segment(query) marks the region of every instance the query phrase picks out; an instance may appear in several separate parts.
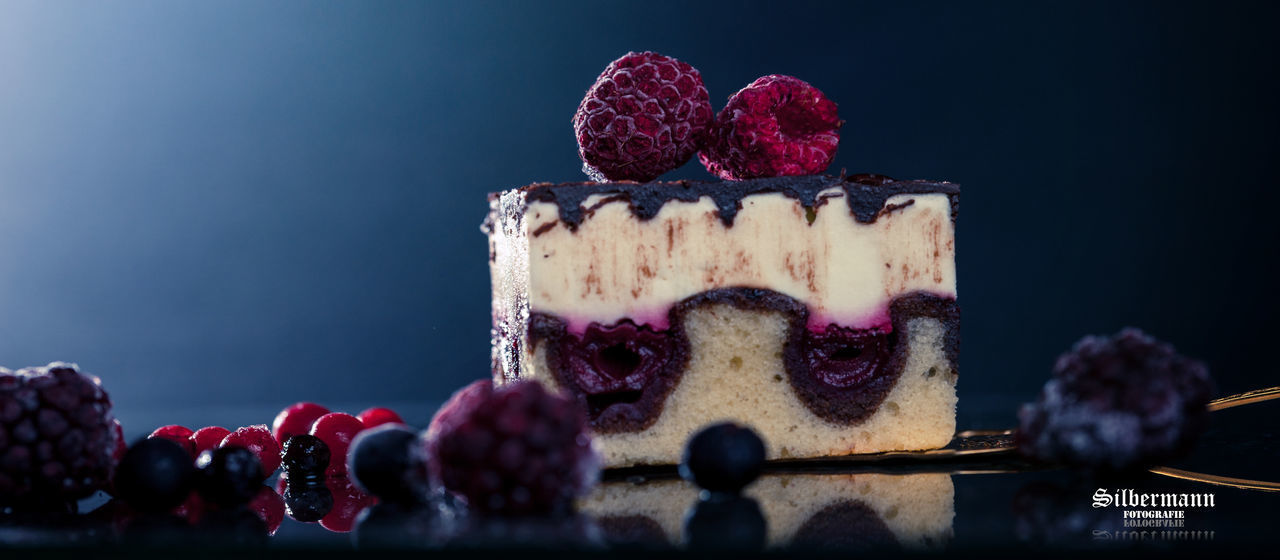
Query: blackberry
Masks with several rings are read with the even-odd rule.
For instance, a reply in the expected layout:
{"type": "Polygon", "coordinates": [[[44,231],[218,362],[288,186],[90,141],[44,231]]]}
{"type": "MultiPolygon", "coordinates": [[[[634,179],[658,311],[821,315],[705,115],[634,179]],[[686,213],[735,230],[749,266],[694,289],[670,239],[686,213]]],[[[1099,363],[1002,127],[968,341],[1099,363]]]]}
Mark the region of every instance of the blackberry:
{"type": "Polygon", "coordinates": [[[114,481],[115,494],[137,510],[149,512],[163,512],[170,511],[184,502],[193,490],[196,473],[188,450],[182,445],[164,437],[152,437],[138,442],[129,448],[118,466],[114,481]]]}
{"type": "Polygon", "coordinates": [[[80,372],[75,364],[55,362],[44,367],[28,368],[13,372],[0,368],[0,504],[76,500],[105,487],[112,477],[117,439],[111,401],[97,377],[80,372]]]}
{"type": "Polygon", "coordinates": [[[352,481],[361,489],[386,501],[399,502],[413,502],[417,496],[411,483],[410,446],[418,438],[415,432],[397,424],[385,424],[375,428],[363,431],[353,440],[349,456],[348,472],[352,481]]]}
{"type": "Polygon", "coordinates": [[[197,490],[204,499],[215,505],[223,507],[233,507],[246,504],[257,494],[265,477],[258,456],[252,451],[243,447],[227,446],[202,452],[196,461],[196,466],[200,471],[197,481],[197,490]]]}
{"type": "Polygon", "coordinates": [[[283,445],[281,453],[281,465],[286,476],[292,480],[296,481],[303,478],[322,478],[330,462],[330,452],[327,444],[316,436],[305,434],[291,436],[283,445]]]}
{"type": "Polygon", "coordinates": [[[566,512],[570,507],[573,499],[586,490],[598,475],[599,463],[591,447],[584,412],[569,399],[549,393],[538,382],[518,382],[496,389],[487,381],[479,381],[456,393],[439,411],[415,450],[417,463],[426,463],[433,485],[443,488],[465,501],[471,511],[484,514],[513,515],[566,512]]]}
{"type": "Polygon", "coordinates": [[[706,490],[714,492],[737,493],[757,478],[762,471],[765,459],[765,448],[762,440],[752,429],[731,423],[718,423],[705,428],[693,436],[687,444],[682,462],[679,468],[682,477],[706,490]]]}
{"type": "Polygon", "coordinates": [[[1020,427],[1015,438],[1021,452],[1034,459],[1105,472],[1134,471],[1186,453],[1208,422],[1207,404],[1214,387],[1204,363],[1180,355],[1171,347],[1131,327],[1111,337],[1086,336],[1055,362],[1052,379],[1045,385],[1037,402],[1024,405],[1019,413],[1020,427]]]}

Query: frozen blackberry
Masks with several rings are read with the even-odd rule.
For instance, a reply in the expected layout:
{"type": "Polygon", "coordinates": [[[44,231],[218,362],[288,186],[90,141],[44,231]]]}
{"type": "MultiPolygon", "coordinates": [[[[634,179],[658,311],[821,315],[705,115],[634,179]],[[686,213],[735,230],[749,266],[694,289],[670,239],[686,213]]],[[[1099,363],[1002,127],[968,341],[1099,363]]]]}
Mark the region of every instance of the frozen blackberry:
{"type": "Polygon", "coordinates": [[[117,468],[114,480],[115,495],[138,510],[148,512],[168,512],[184,502],[193,490],[196,472],[187,448],[180,444],[164,437],[153,437],[139,441],[129,448],[117,468]]]}
{"type": "Polygon", "coordinates": [[[515,515],[567,512],[573,500],[588,488],[598,475],[600,463],[592,450],[584,413],[568,399],[549,393],[538,382],[518,382],[494,389],[488,381],[480,381],[458,392],[437,413],[416,452],[424,455],[414,460],[426,462],[434,485],[442,487],[463,500],[474,513],[515,515]]]}
{"type": "Polygon", "coordinates": [[[54,501],[77,500],[105,487],[112,477],[117,439],[111,402],[98,377],[81,373],[75,364],[56,362],[44,367],[20,369],[16,373],[0,368],[0,504],[18,504],[36,501],[54,501]]]}
{"type": "Polygon", "coordinates": [[[348,472],[352,481],[362,490],[386,501],[397,502],[412,502],[417,499],[411,479],[410,447],[417,438],[417,433],[400,424],[385,424],[375,428],[363,431],[353,440],[348,460],[348,472]]]}
{"type": "Polygon", "coordinates": [[[330,452],[328,447],[322,440],[315,436],[307,434],[291,436],[284,444],[281,453],[281,462],[285,475],[292,480],[297,480],[304,477],[317,478],[322,478],[330,462],[330,452]]]}
{"type": "Polygon", "coordinates": [[[1030,458],[1100,471],[1123,472],[1137,470],[1185,453],[1205,427],[1213,385],[1204,363],[1179,355],[1170,344],[1163,343],[1131,327],[1111,337],[1086,336],[1055,362],[1052,379],[1046,384],[1037,402],[1024,405],[1019,413],[1020,425],[1016,438],[1019,449],[1030,458]]]}
{"type": "Polygon", "coordinates": [[[257,494],[265,477],[256,453],[243,447],[227,446],[202,452],[196,461],[196,467],[200,470],[197,480],[197,489],[202,497],[209,502],[222,507],[233,507],[246,504],[257,494]]]}
{"type": "Polygon", "coordinates": [[[719,423],[705,428],[693,436],[687,444],[682,462],[679,468],[682,477],[709,491],[716,492],[737,493],[757,478],[762,471],[765,459],[765,448],[762,440],[752,429],[731,423],[719,423]]]}

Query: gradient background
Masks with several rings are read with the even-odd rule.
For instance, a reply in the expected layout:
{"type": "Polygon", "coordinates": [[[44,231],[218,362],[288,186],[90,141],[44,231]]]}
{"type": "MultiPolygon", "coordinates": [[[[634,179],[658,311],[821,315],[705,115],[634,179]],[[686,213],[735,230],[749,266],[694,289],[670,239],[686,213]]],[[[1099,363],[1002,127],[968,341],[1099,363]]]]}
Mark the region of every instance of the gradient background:
{"type": "MultiPolygon", "coordinates": [[[[1080,3],[663,3],[187,2],[53,3],[0,0],[0,363],[12,368],[67,359],[104,378],[127,428],[136,433],[163,423],[265,423],[283,405],[303,399],[352,408],[377,403],[409,407],[409,421],[424,424],[433,406],[461,384],[487,375],[489,311],[486,243],[478,228],[486,210],[485,193],[538,181],[583,180],[569,121],[583,93],[608,62],[629,50],[658,50],[700,68],[717,111],[729,95],[763,73],[787,73],[809,80],[840,104],[844,139],[832,171],[879,172],[902,178],[948,179],[964,185],[958,244],[963,337],[960,417],[963,428],[1012,425],[1015,403],[1034,397],[1056,356],[1080,336],[1137,325],[1210,363],[1223,394],[1276,383],[1277,154],[1277,13],[1262,4],[1080,3]]],[[[696,161],[667,177],[707,179],[696,161]]]]}

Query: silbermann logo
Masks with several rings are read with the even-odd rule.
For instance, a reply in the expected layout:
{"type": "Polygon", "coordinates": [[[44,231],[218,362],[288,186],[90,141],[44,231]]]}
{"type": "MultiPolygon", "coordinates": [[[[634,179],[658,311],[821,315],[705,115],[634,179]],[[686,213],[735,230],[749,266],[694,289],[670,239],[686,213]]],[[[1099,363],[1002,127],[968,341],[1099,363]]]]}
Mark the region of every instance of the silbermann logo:
{"type": "Polygon", "coordinates": [[[1124,527],[1147,529],[1136,531],[1094,531],[1093,535],[1095,539],[1156,540],[1208,540],[1214,538],[1214,531],[1158,530],[1150,529],[1185,529],[1186,509],[1215,508],[1215,497],[1213,493],[1178,493],[1138,492],[1132,489],[1122,489],[1111,492],[1103,488],[1098,488],[1093,495],[1092,508],[1104,508],[1111,507],[1124,508],[1123,515],[1124,527]]]}

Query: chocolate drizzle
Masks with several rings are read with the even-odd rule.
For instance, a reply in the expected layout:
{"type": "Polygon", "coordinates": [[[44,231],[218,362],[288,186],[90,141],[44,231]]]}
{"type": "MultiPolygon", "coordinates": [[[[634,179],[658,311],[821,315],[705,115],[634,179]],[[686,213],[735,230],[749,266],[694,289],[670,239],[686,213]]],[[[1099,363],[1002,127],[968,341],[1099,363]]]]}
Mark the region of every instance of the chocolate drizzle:
{"type": "Polygon", "coordinates": [[[559,385],[568,389],[589,413],[593,429],[601,433],[636,432],[652,426],[662,412],[667,398],[677,385],[687,368],[691,351],[689,338],[684,329],[685,315],[706,305],[725,304],[741,309],[780,312],[788,318],[788,331],[783,350],[783,359],[789,384],[809,410],[824,420],[841,425],[852,425],[862,422],[877,410],[903,373],[909,349],[903,337],[911,318],[928,317],[941,321],[944,331],[944,351],[953,372],[957,369],[959,342],[959,310],[954,299],[916,292],[895,298],[888,306],[892,328],[883,344],[887,357],[877,363],[875,374],[846,386],[831,385],[810,368],[812,336],[807,326],[808,309],[802,302],[773,290],[739,287],[705,291],[677,303],[669,312],[670,328],[666,333],[665,363],[644,389],[601,406],[597,395],[587,395],[566,360],[583,343],[579,336],[568,333],[565,322],[554,315],[533,312],[529,324],[530,345],[546,344],[546,363],[559,385]]]}
{"type": "Polygon", "coordinates": [[[713,200],[719,217],[726,227],[731,226],[742,205],[742,199],[750,195],[776,192],[797,200],[810,212],[825,203],[827,197],[819,198],[818,193],[833,188],[842,188],[851,214],[861,223],[873,223],[889,198],[901,194],[943,193],[949,196],[953,221],[958,210],[959,186],[953,183],[922,181],[899,181],[883,175],[858,174],[839,177],[820,175],[766,178],[741,181],[697,182],[688,181],[637,183],[596,183],[532,184],[519,190],[526,195],[526,200],[554,203],[559,207],[560,220],[573,231],[600,203],[584,210],[583,205],[591,195],[608,195],[605,201],[626,200],[633,215],[642,220],[652,219],[668,201],[695,202],[705,195],[713,200]]]}

